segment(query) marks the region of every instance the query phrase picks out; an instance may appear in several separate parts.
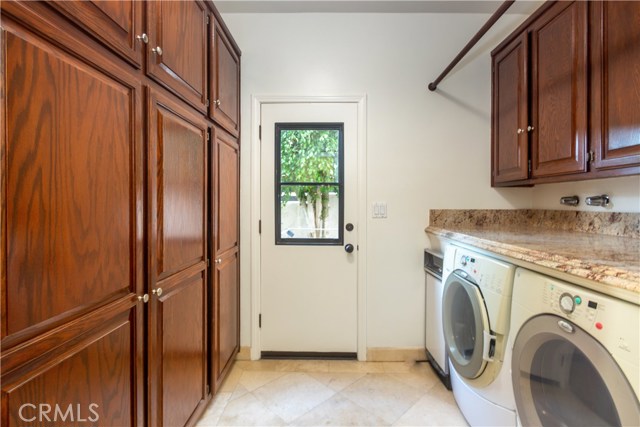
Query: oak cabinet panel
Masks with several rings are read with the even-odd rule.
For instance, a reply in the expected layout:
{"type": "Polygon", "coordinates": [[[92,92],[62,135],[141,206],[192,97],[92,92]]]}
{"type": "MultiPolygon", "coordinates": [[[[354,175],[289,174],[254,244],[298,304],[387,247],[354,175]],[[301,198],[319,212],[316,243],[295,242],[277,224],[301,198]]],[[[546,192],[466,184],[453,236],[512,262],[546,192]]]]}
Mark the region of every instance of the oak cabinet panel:
{"type": "Polygon", "coordinates": [[[8,427],[29,425],[128,426],[142,425],[144,420],[142,410],[143,405],[142,368],[137,364],[142,348],[137,337],[138,311],[133,307],[104,322],[87,336],[83,335],[64,352],[53,357],[32,356],[33,361],[28,369],[21,369],[2,376],[3,425],[8,427]]]}
{"type": "Polygon", "coordinates": [[[134,0],[59,0],[48,3],[72,19],[79,25],[87,29],[108,46],[113,49],[127,60],[138,67],[142,64],[143,42],[135,37],[142,35],[143,9],[143,2],[134,0]]]}
{"type": "Polygon", "coordinates": [[[212,67],[210,90],[210,117],[236,137],[239,133],[240,97],[240,59],[218,22],[216,20],[213,27],[213,34],[211,48],[212,67]]]}
{"type": "Polygon", "coordinates": [[[160,296],[154,296],[151,301],[152,313],[150,334],[152,338],[149,364],[150,368],[151,400],[151,412],[150,417],[151,425],[180,426],[187,424],[194,412],[204,406],[207,395],[206,322],[206,276],[203,270],[183,280],[157,284],[164,290],[160,296]]]}
{"type": "Polygon", "coordinates": [[[214,293],[213,297],[214,307],[213,358],[213,377],[211,381],[214,385],[214,390],[218,390],[226,374],[231,367],[232,362],[239,349],[239,277],[238,250],[232,250],[219,258],[214,267],[214,293]]]}
{"type": "Polygon", "coordinates": [[[640,2],[635,1],[595,2],[590,2],[591,12],[591,45],[592,73],[591,132],[592,148],[595,152],[595,169],[602,170],[640,165],[640,2]]]}
{"type": "Polygon", "coordinates": [[[212,198],[214,202],[212,222],[215,228],[213,236],[215,261],[212,268],[213,308],[213,329],[212,333],[213,349],[213,377],[211,381],[216,391],[230,367],[231,362],[239,349],[239,266],[238,262],[239,250],[239,146],[237,140],[222,129],[215,127],[213,142],[213,177],[212,198]]]}
{"type": "Polygon", "coordinates": [[[204,3],[197,1],[172,1],[152,0],[147,2],[147,8],[148,34],[149,40],[147,48],[147,71],[151,76],[202,111],[206,111],[207,85],[207,28],[208,10],[204,3]]]}
{"type": "Polygon", "coordinates": [[[587,125],[587,69],[586,65],[587,51],[587,3],[579,1],[573,3],[559,2],[533,23],[531,30],[531,125],[531,142],[532,178],[566,174],[586,171],[587,125]]]}
{"type": "Polygon", "coordinates": [[[152,159],[150,180],[152,195],[152,233],[154,244],[154,258],[156,279],[162,279],[194,264],[205,260],[206,248],[205,228],[206,188],[206,158],[208,125],[203,118],[180,105],[174,100],[157,92],[150,92],[150,129],[149,136],[152,159]]]}
{"type": "Polygon", "coordinates": [[[7,162],[6,179],[6,280],[6,300],[3,306],[3,338],[37,325],[66,318],[137,291],[142,272],[141,247],[138,206],[142,201],[142,194],[137,187],[141,182],[141,122],[137,119],[139,88],[127,86],[76,60],[35,37],[3,31],[6,95],[3,108],[6,113],[5,146],[7,162]],[[20,306],[19,310],[7,310],[7,305],[20,306]],[[47,304],[29,303],[25,301],[47,301],[47,304]]]}
{"type": "Polygon", "coordinates": [[[528,62],[527,58],[528,50],[528,39],[525,34],[515,40],[493,58],[493,154],[492,180],[496,183],[524,179],[528,178],[528,143],[526,130],[528,122],[528,62]]]}

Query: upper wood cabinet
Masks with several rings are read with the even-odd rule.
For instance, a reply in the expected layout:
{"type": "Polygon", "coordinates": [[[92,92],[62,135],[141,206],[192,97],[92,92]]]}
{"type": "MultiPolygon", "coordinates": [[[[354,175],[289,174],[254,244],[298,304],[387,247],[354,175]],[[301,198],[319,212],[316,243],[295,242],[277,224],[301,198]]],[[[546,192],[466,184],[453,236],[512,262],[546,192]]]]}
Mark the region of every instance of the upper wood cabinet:
{"type": "Polygon", "coordinates": [[[190,103],[201,111],[206,111],[207,93],[207,22],[209,18],[209,13],[205,4],[199,1],[170,1],[154,0],[147,2],[148,41],[147,48],[147,73],[159,82],[190,103]]]}
{"type": "Polygon", "coordinates": [[[49,3],[54,7],[70,18],[76,23],[89,31],[104,43],[134,65],[138,66],[142,65],[142,56],[144,48],[144,44],[142,40],[143,2],[131,0],[57,0],[49,3]]]}
{"type": "Polygon", "coordinates": [[[229,39],[225,34],[219,21],[215,20],[213,25],[211,49],[211,65],[210,102],[209,113],[211,118],[235,136],[239,135],[240,95],[240,59],[229,39]]]}
{"type": "Polygon", "coordinates": [[[557,3],[532,23],[530,30],[531,46],[531,79],[530,90],[531,102],[530,121],[526,129],[530,135],[531,153],[531,178],[568,174],[586,171],[587,97],[587,69],[586,65],[587,53],[587,2],[580,1],[572,2],[561,1],[557,3]]]}
{"type": "Polygon", "coordinates": [[[515,39],[507,46],[493,57],[493,99],[492,106],[493,110],[492,119],[493,144],[492,161],[493,166],[492,183],[496,183],[528,179],[528,134],[526,130],[529,118],[528,109],[528,38],[525,34],[515,39]]]}
{"type": "Polygon", "coordinates": [[[594,154],[594,168],[599,171],[607,170],[614,173],[616,168],[640,166],[640,1],[606,1],[604,2],[591,2],[590,20],[591,24],[590,44],[591,52],[591,141],[594,154]]]}
{"type": "Polygon", "coordinates": [[[640,56],[637,48],[640,37],[640,2],[547,2],[493,52],[492,151],[492,185],[524,185],[640,173],[640,90],[640,56]]]}

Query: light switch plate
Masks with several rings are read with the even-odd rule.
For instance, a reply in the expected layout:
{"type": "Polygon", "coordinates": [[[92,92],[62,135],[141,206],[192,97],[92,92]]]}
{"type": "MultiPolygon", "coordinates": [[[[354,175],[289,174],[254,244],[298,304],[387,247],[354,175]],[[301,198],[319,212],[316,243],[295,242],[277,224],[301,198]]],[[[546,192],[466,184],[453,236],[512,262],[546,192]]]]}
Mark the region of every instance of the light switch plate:
{"type": "Polygon", "coordinates": [[[385,202],[374,202],[372,208],[372,218],[377,219],[382,219],[387,218],[387,203],[385,202]]]}

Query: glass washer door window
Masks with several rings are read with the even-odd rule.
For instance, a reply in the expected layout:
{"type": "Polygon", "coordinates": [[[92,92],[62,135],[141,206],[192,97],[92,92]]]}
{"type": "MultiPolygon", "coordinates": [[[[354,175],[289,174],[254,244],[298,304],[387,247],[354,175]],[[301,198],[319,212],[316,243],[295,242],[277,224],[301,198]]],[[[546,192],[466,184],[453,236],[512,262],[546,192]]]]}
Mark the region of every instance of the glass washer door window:
{"type": "Polygon", "coordinates": [[[276,245],[343,245],[344,178],[344,123],[275,123],[275,239],[276,245]]]}
{"type": "Polygon", "coordinates": [[[600,343],[583,330],[568,321],[553,315],[540,315],[526,322],[520,330],[514,343],[512,363],[512,379],[518,413],[523,425],[564,426],[623,426],[640,425],[640,405],[634,391],[611,355],[600,343]],[[559,322],[564,322],[562,326],[573,331],[565,332],[559,326],[559,322]]]}
{"type": "Polygon", "coordinates": [[[463,270],[457,270],[449,275],[444,286],[442,307],[443,319],[443,329],[448,356],[457,372],[462,376],[469,379],[474,379],[481,375],[486,368],[487,362],[483,357],[484,336],[482,331],[490,331],[488,316],[482,295],[477,285],[469,278],[465,278],[466,274],[463,270]]]}

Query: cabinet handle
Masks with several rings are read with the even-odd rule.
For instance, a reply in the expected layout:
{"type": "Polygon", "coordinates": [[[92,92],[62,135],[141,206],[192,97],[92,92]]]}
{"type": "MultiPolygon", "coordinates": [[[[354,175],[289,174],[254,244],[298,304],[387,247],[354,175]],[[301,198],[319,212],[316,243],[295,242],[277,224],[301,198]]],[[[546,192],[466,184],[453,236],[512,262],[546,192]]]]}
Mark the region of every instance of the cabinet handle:
{"type": "Polygon", "coordinates": [[[219,107],[221,105],[221,101],[218,99],[217,98],[214,102],[215,105],[219,107]]]}
{"type": "Polygon", "coordinates": [[[528,132],[530,132],[534,130],[534,127],[532,126],[528,126],[527,129],[528,132]]]}
{"type": "Polygon", "coordinates": [[[158,296],[161,296],[163,292],[162,288],[157,288],[152,291],[152,293],[158,296]]]}
{"type": "Polygon", "coordinates": [[[146,44],[148,43],[149,39],[146,33],[142,33],[141,35],[137,35],[136,38],[137,40],[142,42],[146,44]]]}
{"type": "Polygon", "coordinates": [[[163,50],[162,52],[162,48],[158,46],[158,47],[151,49],[151,51],[159,56],[162,56],[163,50]]]}
{"type": "Polygon", "coordinates": [[[221,264],[222,260],[223,259],[219,258],[214,261],[216,265],[217,264],[221,264]]]}
{"type": "Polygon", "coordinates": [[[140,296],[137,297],[138,301],[142,301],[143,303],[147,303],[149,300],[149,295],[145,293],[144,295],[140,296]]]}
{"type": "Polygon", "coordinates": [[[519,128],[518,127],[517,134],[521,134],[525,131],[523,129],[519,128]]]}

